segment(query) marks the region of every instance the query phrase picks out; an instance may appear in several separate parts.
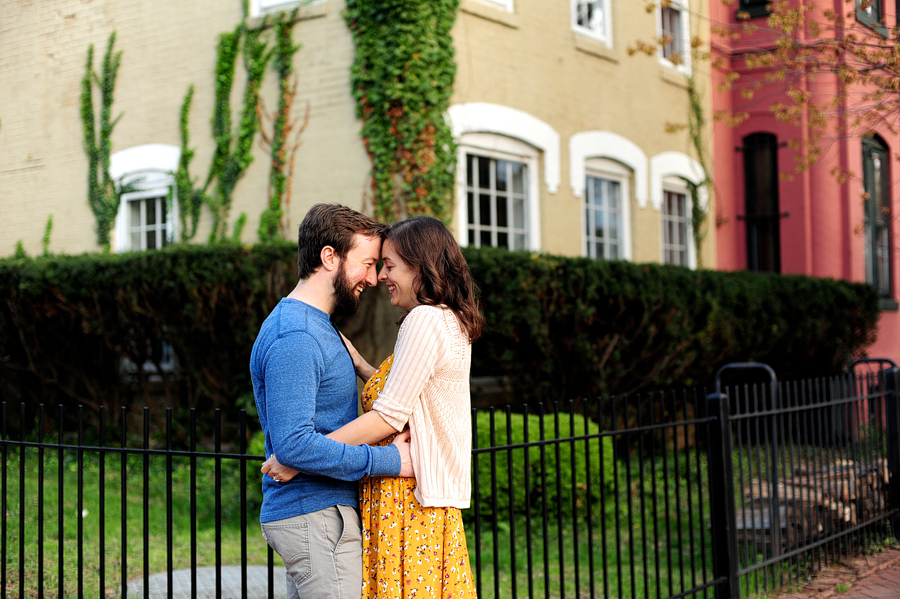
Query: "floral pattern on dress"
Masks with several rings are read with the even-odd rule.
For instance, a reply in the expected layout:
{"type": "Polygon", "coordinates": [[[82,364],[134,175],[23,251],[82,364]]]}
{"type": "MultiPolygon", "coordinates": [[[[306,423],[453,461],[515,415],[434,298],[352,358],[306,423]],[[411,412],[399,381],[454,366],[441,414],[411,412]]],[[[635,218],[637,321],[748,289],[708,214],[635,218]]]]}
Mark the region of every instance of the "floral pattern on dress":
{"type": "MultiPolygon", "coordinates": [[[[363,599],[425,598],[456,599],[476,599],[476,589],[470,565],[460,509],[451,507],[423,508],[414,495],[417,481],[413,478],[387,477],[363,478],[360,484],[360,506],[363,540],[363,599]]],[[[393,362],[390,355],[367,382],[362,395],[362,409],[368,413],[383,388],[393,362]]],[[[393,435],[379,443],[385,445],[393,441],[393,435]]]]}

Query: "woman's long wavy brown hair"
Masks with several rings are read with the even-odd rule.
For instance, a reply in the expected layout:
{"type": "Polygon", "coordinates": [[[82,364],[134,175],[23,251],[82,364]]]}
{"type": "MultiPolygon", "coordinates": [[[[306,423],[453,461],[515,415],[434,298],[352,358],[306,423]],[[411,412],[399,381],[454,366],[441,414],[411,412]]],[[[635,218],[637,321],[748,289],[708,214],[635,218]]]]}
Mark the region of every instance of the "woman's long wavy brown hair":
{"type": "Polygon", "coordinates": [[[419,216],[402,221],[392,226],[385,240],[390,240],[401,259],[416,271],[415,289],[417,301],[423,305],[446,305],[455,313],[468,333],[470,342],[474,342],[483,332],[484,322],[476,292],[476,286],[469,272],[467,264],[458,244],[449,230],[440,220],[425,216],[419,216]]]}

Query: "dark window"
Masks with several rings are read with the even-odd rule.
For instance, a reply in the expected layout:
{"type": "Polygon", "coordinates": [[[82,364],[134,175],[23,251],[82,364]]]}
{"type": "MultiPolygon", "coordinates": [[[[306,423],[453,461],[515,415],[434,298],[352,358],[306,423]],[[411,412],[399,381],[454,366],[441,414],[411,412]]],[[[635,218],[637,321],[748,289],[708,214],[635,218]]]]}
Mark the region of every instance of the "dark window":
{"type": "Polygon", "coordinates": [[[884,26],[884,19],[883,0],[856,0],[856,17],[858,21],[868,26],[879,30],[884,34],[888,34],[884,26]]]}
{"type": "Polygon", "coordinates": [[[874,286],[882,297],[891,297],[891,210],[888,173],[888,155],[886,147],[878,138],[864,138],[862,148],[864,189],[866,194],[864,206],[866,281],[874,286]]]}
{"type": "Polygon", "coordinates": [[[778,186],[777,138],[772,134],[759,133],[744,137],[743,144],[745,187],[745,213],[747,248],[747,266],[750,271],[781,273],[780,252],[780,216],[778,186]]]}
{"type": "Polygon", "coordinates": [[[740,0],[738,11],[741,13],[748,13],[752,17],[765,16],[771,14],[770,0],[740,0]]]}

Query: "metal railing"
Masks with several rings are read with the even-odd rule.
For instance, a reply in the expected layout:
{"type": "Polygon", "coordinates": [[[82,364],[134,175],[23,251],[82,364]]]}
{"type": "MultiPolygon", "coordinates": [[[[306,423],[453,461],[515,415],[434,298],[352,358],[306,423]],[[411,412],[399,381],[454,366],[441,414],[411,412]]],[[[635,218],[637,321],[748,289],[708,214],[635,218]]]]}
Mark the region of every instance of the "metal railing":
{"type": "MultiPolygon", "coordinates": [[[[897,369],[781,384],[757,365],[722,370],[713,394],[701,390],[615,397],[473,412],[473,501],[464,514],[470,557],[480,597],[734,597],[756,594],[807,576],[842,555],[876,543],[899,528],[897,369]],[[723,386],[730,375],[763,372],[763,382],[723,386]]],[[[176,571],[186,576],[187,596],[278,597],[285,593],[280,561],[262,541],[257,522],[260,501],[258,439],[248,433],[256,421],[241,410],[230,423],[219,410],[207,422],[198,412],[123,410],[119,413],[54,410],[2,404],[0,488],[0,597],[176,596],[176,571]],[[249,584],[250,569],[264,569],[262,590],[249,584]],[[205,567],[214,574],[207,590],[197,576],[205,567]],[[150,582],[162,575],[158,595],[150,582]],[[225,588],[228,572],[236,584],[225,588]]]]}

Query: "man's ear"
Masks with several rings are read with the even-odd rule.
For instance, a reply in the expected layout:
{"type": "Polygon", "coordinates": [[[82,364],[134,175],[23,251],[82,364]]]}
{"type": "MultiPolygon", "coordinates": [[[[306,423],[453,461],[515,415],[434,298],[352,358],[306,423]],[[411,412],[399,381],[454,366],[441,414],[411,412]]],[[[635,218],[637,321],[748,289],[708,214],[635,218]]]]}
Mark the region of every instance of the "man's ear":
{"type": "Polygon", "coordinates": [[[336,270],[339,265],[339,258],[332,246],[325,245],[320,252],[320,258],[323,266],[326,271],[331,271],[336,270]]]}

